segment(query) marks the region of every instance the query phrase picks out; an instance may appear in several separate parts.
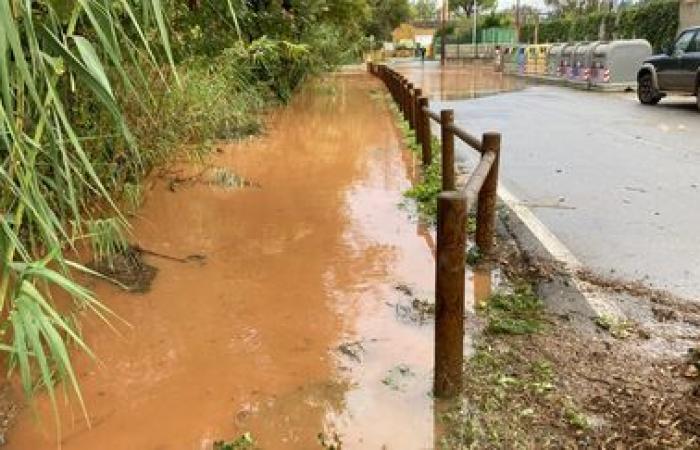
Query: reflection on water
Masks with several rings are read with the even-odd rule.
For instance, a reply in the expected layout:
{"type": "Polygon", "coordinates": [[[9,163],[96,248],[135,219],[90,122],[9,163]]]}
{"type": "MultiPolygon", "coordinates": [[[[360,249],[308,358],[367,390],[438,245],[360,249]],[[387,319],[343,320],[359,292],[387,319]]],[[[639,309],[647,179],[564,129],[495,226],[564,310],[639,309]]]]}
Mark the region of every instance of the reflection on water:
{"type": "Polygon", "coordinates": [[[393,68],[406,77],[417,87],[421,88],[424,95],[434,100],[452,100],[473,98],[493,95],[504,92],[522,89],[526,86],[526,82],[522,79],[495,71],[493,62],[477,60],[468,62],[452,62],[443,68],[436,62],[431,61],[423,63],[415,61],[396,64],[393,68]]]}
{"type": "Polygon", "coordinates": [[[477,306],[483,306],[486,302],[492,292],[492,271],[490,265],[482,265],[474,270],[473,275],[474,299],[477,306]]]}
{"type": "MultiPolygon", "coordinates": [[[[257,189],[218,189],[208,184],[196,184],[170,192],[168,181],[157,179],[134,226],[134,238],[142,247],[170,255],[204,254],[207,264],[186,264],[156,259],[149,261],[160,269],[152,290],[144,295],[127,294],[104,282],[94,286],[101,300],[132,325],[120,337],[91,320],[86,321],[83,334],[101,360],[100,367],[79,354],[76,365],[92,423],[89,430],[77,411],[66,405],[61,411],[64,450],[151,450],[210,449],[215,439],[230,439],[248,431],[264,449],[318,449],[318,434],[339,435],[346,449],[382,448],[403,449],[433,448],[435,438],[431,391],[433,323],[398,320],[396,312],[432,301],[434,280],[433,231],[416,224],[397,206],[412,181],[411,157],[402,151],[387,105],[371,98],[370,91],[381,86],[366,74],[334,76],[304,90],[287,109],[274,113],[266,136],[226,147],[211,162],[256,183],[257,189]]],[[[46,428],[39,428],[27,409],[8,437],[8,450],[54,449],[48,403],[42,398],[38,408],[46,428]]],[[[476,291],[484,292],[480,277],[475,276],[476,291]]]]}

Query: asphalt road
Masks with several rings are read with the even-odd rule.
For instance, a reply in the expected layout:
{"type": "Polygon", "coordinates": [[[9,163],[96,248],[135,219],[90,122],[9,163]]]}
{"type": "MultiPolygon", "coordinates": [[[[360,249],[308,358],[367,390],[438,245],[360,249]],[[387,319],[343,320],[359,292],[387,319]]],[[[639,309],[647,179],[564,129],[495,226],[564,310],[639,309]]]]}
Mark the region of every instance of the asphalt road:
{"type": "MultiPolygon", "coordinates": [[[[524,90],[475,99],[447,101],[432,100],[432,108],[454,108],[457,123],[474,134],[490,130],[502,131],[503,140],[501,181],[586,266],[601,274],[618,278],[644,281],[654,287],[668,290],[678,295],[700,301],[700,116],[695,107],[694,98],[670,99],[655,107],[647,107],[637,104],[634,94],[584,92],[562,87],[534,86],[524,90]]],[[[460,146],[459,153],[462,158],[473,158],[473,152],[460,146]]]]}

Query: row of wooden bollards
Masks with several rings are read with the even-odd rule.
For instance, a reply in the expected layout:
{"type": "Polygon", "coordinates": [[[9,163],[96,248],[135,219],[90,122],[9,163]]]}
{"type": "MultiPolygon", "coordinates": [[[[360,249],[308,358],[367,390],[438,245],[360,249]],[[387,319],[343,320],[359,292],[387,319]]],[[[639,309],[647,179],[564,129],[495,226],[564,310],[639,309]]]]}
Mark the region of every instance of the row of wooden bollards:
{"type": "Polygon", "coordinates": [[[430,117],[428,116],[429,106],[428,98],[423,96],[421,89],[416,87],[404,77],[400,74],[384,65],[378,65],[370,64],[369,67],[370,72],[377,76],[383,81],[403,115],[412,130],[415,130],[416,140],[421,147],[423,165],[428,166],[432,161],[432,140],[430,126],[430,117]]]}
{"type": "Polygon", "coordinates": [[[467,229],[468,214],[470,207],[477,203],[475,242],[481,254],[488,257],[494,250],[497,194],[501,138],[500,133],[484,133],[481,141],[455,125],[453,110],[442,110],[439,115],[430,111],[427,97],[406,78],[386,65],[377,65],[370,63],[368,67],[369,72],[380,78],[388,89],[410,127],[416,131],[416,139],[422,150],[422,161],[425,167],[432,163],[432,150],[431,119],[441,125],[442,192],[438,197],[436,272],[435,362],[434,393],[437,397],[448,398],[459,394],[463,387],[465,284],[467,229]],[[479,162],[470,175],[464,188],[457,189],[454,168],[454,145],[455,136],[482,154],[479,162]]]}

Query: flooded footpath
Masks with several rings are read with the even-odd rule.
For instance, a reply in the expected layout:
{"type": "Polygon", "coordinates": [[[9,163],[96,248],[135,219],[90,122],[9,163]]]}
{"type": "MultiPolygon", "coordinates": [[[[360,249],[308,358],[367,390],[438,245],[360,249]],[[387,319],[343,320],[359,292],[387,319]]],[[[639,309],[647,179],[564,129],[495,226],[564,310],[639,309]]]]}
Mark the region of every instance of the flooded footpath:
{"type": "MultiPolygon", "coordinates": [[[[88,428],[76,404],[61,410],[63,428],[60,446],[65,450],[152,450],[211,449],[215,440],[230,440],[248,431],[262,449],[320,449],[319,433],[332,443],[336,434],[346,449],[425,449],[434,447],[433,401],[431,396],[433,327],[429,304],[433,301],[434,263],[430,234],[399,206],[417,170],[413,156],[403,149],[386,102],[375,94],[383,89],[379,81],[363,73],[335,75],[306,87],[288,107],[273,113],[265,136],[221,147],[211,160],[221,178],[246,179],[248,183],[195,183],[176,185],[167,178],[156,178],[134,223],[133,242],[152,252],[181,257],[181,261],[145,256],[159,272],[149,293],[133,294],[99,281],[94,287],[100,299],[131,326],[118,326],[119,335],[92,319],[84,322],[83,335],[100,360],[99,365],[78,354],[76,364],[92,427],[88,428]]],[[[27,407],[6,438],[9,450],[56,449],[51,413],[40,400],[40,424],[27,407]]]]}
{"type": "Polygon", "coordinates": [[[523,79],[495,71],[495,63],[489,60],[459,61],[450,61],[445,67],[441,67],[439,61],[424,61],[409,60],[396,63],[393,68],[423,90],[423,94],[433,100],[441,100],[446,101],[468,99],[496,95],[500,93],[524,89],[528,83],[523,79]]]}

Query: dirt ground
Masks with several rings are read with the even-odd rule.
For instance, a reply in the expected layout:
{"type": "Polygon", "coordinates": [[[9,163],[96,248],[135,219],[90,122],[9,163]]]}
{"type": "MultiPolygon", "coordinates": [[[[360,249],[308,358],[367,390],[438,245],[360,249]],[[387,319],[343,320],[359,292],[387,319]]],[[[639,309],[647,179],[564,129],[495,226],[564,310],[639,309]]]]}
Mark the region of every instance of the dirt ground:
{"type": "Polygon", "coordinates": [[[509,281],[519,280],[532,284],[544,302],[537,319],[541,326],[537,332],[517,334],[489,332],[489,313],[479,315],[485,330],[475,341],[475,354],[466,365],[464,399],[444,415],[447,431],[441,443],[444,448],[505,448],[700,449],[700,356],[697,327],[699,315],[692,304],[665,293],[648,289],[637,283],[623,283],[589,275],[588,279],[613,298],[618,295],[633,296],[637,309],[650,309],[650,320],[617,322],[612,319],[561,313],[561,300],[551,288],[552,284],[566,285],[567,272],[523,252],[508,231],[508,227],[503,227],[497,259],[509,281]],[[670,330],[685,330],[684,351],[679,350],[676,335],[664,336],[670,330]],[[666,339],[666,345],[657,344],[666,339]]]}

